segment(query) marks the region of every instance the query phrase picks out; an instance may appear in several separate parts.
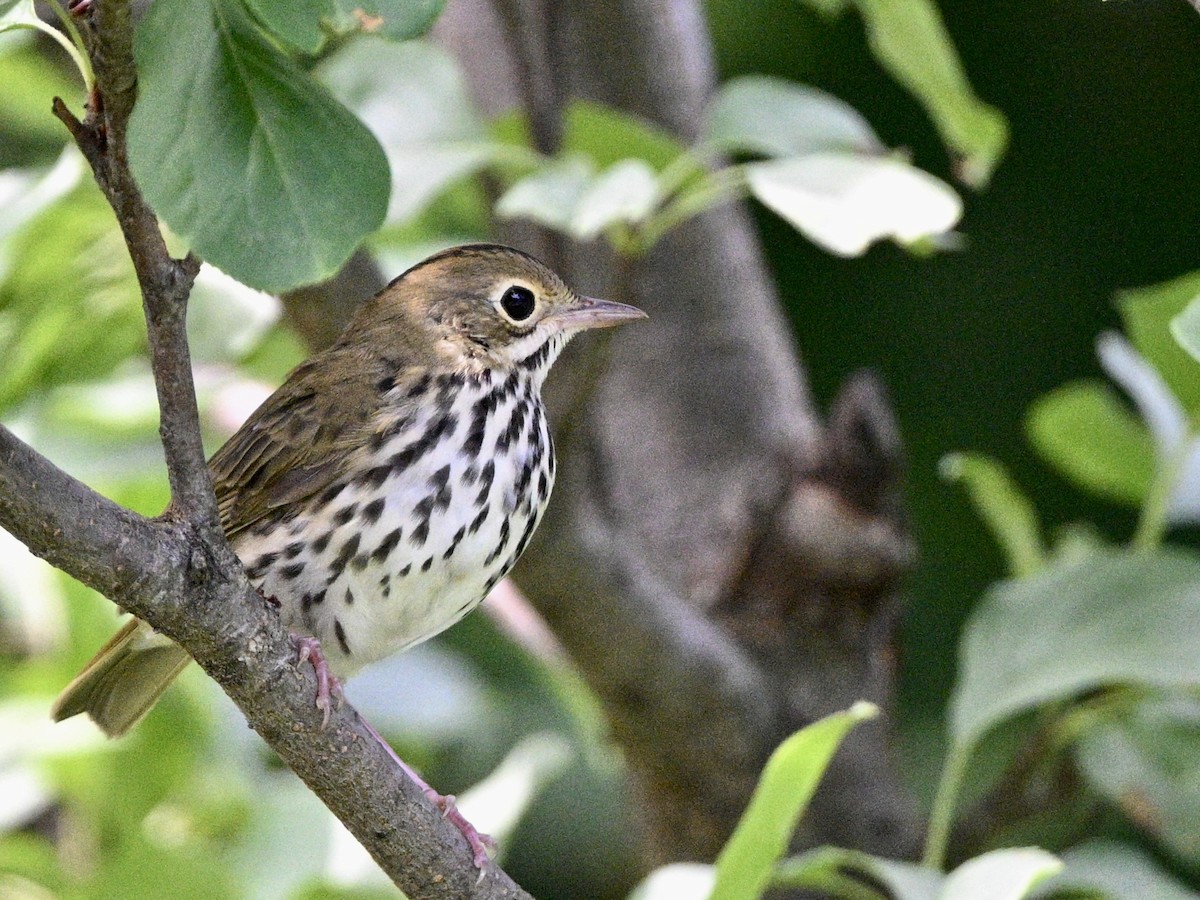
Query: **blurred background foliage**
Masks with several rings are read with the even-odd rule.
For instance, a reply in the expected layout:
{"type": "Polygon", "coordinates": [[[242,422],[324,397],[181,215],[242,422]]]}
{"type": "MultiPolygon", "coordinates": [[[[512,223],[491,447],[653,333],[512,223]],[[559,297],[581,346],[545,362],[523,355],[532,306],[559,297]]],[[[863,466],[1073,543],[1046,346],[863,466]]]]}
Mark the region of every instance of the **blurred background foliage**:
{"type": "MultiPolygon", "coordinates": [[[[932,801],[962,625],[989,585],[1006,573],[1006,559],[963,493],[941,480],[938,463],[950,451],[971,450],[1001,460],[1034,503],[1049,534],[1086,520],[1107,540],[1125,540],[1136,526],[1135,512],[1075,486],[1038,459],[1027,437],[1027,413],[1041,397],[1078,377],[1097,376],[1096,335],[1122,322],[1113,298],[1122,290],[1167,281],[1197,268],[1196,222],[1200,222],[1200,18],[1185,2],[942,3],[942,15],[974,90],[1008,119],[1009,147],[994,173],[951,157],[952,136],[879,61],[888,55],[863,18],[789,0],[709,0],[707,6],[722,80],[761,73],[821,87],[859,111],[886,147],[904,147],[915,164],[949,182],[967,183],[959,251],[917,256],[886,242],[851,260],[826,253],[760,206],[754,212],[817,399],[826,405],[850,371],[872,366],[889,386],[908,454],[907,498],[922,557],[906,588],[899,722],[913,791],[932,801]]],[[[52,727],[45,715],[52,698],[105,639],[117,619],[112,605],[40,565],[0,532],[0,893],[20,897],[394,897],[359,849],[245,728],[234,708],[193,668],[128,740],[108,744],[80,720],[52,727]]],[[[39,42],[4,35],[0,53],[0,418],[58,463],[118,501],[150,515],[167,499],[139,303],[125,251],[108,212],[48,108],[51,96],[79,97],[78,81],[62,54],[39,42]]],[[[458,792],[475,823],[503,838],[505,867],[537,897],[624,897],[637,873],[635,819],[626,806],[621,767],[591,696],[545,635],[478,614],[435,641],[352,681],[348,695],[438,787],[458,792]]],[[[1197,765],[1195,703],[1167,696],[1128,708],[1128,715],[1087,732],[1076,761],[1090,783],[1078,810],[1056,807],[1057,825],[1027,835],[1100,835],[1129,841],[1123,850],[1074,850],[1083,869],[1150,872],[1163,897],[1197,896],[1161,876],[1159,865],[1200,886],[1195,786],[1162,799],[1154,786],[1184,787],[1197,765]],[[1129,791],[1148,787],[1150,818],[1130,813],[1129,791]]],[[[214,448],[305,353],[272,299],[208,269],[195,294],[190,322],[205,428],[214,448]]],[[[485,159],[516,177],[530,169],[517,119],[482,125],[468,117],[434,120],[421,140],[456,142],[462,154],[437,158],[444,169],[407,182],[448,184],[435,198],[397,189],[371,248],[390,275],[444,244],[487,236],[488,207],[482,187],[468,177],[485,159]]],[[[370,123],[371,111],[354,103],[406,74],[371,64],[368,49],[322,62],[322,77],[370,123]]],[[[461,104],[462,87],[445,57],[419,46],[407,58],[443,106],[461,104]]],[[[659,172],[678,148],[638,130],[627,137],[659,172]]],[[[988,784],[988,759],[1010,760],[1009,735],[983,743],[977,781],[988,784]]],[[[425,153],[384,140],[394,167],[435,162],[425,153]]],[[[590,125],[586,108],[572,138],[586,147],[590,125]]],[[[1015,720],[1014,735],[1035,731],[1026,717],[1015,720]]],[[[863,3],[883,16],[889,3],[863,3]]]]}

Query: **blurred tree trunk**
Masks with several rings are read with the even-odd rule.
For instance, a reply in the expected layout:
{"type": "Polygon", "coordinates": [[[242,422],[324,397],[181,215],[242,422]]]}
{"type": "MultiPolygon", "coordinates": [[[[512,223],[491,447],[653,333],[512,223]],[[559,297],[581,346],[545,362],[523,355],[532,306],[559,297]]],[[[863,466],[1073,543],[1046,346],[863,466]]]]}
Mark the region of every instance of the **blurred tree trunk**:
{"type": "MultiPolygon", "coordinates": [[[[636,779],[649,840],[648,862],[713,858],[735,824],[767,755],[782,738],[813,719],[865,697],[885,707],[883,720],[858,729],[840,754],[797,838],[799,843],[830,842],[894,856],[912,855],[920,838],[915,812],[888,756],[897,580],[912,560],[911,544],[898,502],[900,450],[892,415],[873,377],[851,378],[825,423],[816,414],[785,320],[745,209],[728,205],[688,222],[636,263],[622,264],[600,245],[579,246],[532,229],[510,228],[507,239],[539,254],[580,290],[637,303],[653,318],[607,342],[580,342],[552,388],[562,462],[554,502],[515,575],[603,701],[636,779]]],[[[699,0],[465,0],[449,6],[438,32],[458,53],[487,112],[523,105],[541,151],[553,152],[564,107],[576,97],[596,100],[639,115],[690,142],[714,83],[712,53],[699,0]]]]}

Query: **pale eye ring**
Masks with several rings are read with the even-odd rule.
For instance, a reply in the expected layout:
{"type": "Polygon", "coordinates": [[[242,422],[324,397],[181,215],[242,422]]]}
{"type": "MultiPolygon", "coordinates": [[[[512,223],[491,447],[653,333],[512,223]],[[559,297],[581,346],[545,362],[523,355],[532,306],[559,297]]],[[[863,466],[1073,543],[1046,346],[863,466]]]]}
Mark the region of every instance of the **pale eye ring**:
{"type": "Polygon", "coordinates": [[[506,289],[500,300],[500,305],[505,314],[515,321],[522,321],[528,318],[533,313],[536,306],[536,299],[532,290],[520,285],[513,285],[506,289]]]}

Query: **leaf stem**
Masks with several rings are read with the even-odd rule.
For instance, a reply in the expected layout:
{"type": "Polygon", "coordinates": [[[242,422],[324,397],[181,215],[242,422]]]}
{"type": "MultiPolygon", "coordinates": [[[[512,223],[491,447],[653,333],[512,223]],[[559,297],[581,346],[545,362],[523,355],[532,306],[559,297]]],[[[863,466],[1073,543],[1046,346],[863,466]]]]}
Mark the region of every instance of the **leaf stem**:
{"type": "Polygon", "coordinates": [[[972,745],[955,745],[950,750],[944,762],[933,803],[922,862],[922,866],[939,871],[943,871],[953,819],[954,810],[966,771],[972,745]]]}
{"type": "MultiPolygon", "coordinates": [[[[79,71],[89,93],[93,90],[94,82],[94,74],[90,62],[85,54],[65,35],[50,25],[38,19],[14,22],[3,31],[27,29],[42,32],[61,46],[72,59],[79,71]]],[[[73,36],[78,36],[78,32],[71,22],[70,29],[73,36]]],[[[54,0],[50,0],[61,17],[61,9],[54,0]]]]}
{"type": "Polygon", "coordinates": [[[1131,540],[1131,545],[1134,550],[1141,553],[1152,551],[1160,545],[1169,523],[1170,500],[1184,462],[1192,447],[1193,436],[1189,431],[1178,443],[1169,456],[1162,460],[1157,468],[1142,508],[1135,532],[1131,540]]]}
{"type": "Polygon", "coordinates": [[[648,251],[668,232],[688,219],[705,211],[720,202],[733,199],[746,190],[744,175],[739,167],[731,166],[706,175],[695,187],[678,196],[647,221],[642,230],[641,241],[643,251],[648,251]]]}

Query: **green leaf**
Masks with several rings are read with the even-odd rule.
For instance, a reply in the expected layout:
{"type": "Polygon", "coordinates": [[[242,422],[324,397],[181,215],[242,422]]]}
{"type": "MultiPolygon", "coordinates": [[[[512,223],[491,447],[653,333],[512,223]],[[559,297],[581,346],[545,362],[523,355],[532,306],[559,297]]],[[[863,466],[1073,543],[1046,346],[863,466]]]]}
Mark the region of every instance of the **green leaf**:
{"type": "Polygon", "coordinates": [[[844,738],[855,725],[877,715],[878,710],[871,703],[859,702],[846,711],[828,716],[801,730],[784,741],[769,758],[747,808],[716,862],[716,881],[710,900],[748,900],[759,897],[770,880],[772,869],[785,850],[799,819],[809,802],[834,753],[844,738]]]}
{"type": "Polygon", "coordinates": [[[629,895],[627,900],[709,900],[713,885],[715,874],[712,865],[700,863],[674,863],[665,865],[651,872],[629,895]]]}
{"type": "Polygon", "coordinates": [[[1123,320],[1125,332],[1138,351],[1162,376],[1190,416],[1195,420],[1200,414],[1200,378],[1196,374],[1195,361],[1180,345],[1171,334],[1171,323],[1200,293],[1200,272],[1194,272],[1162,284],[1118,293],[1117,304],[1123,320]]]}
{"type": "MultiPolygon", "coordinates": [[[[1001,112],[983,102],[974,94],[933,0],[852,0],[863,18],[869,42],[879,62],[924,105],[946,144],[958,157],[958,177],[971,186],[985,186],[1009,142],[1007,125],[1001,112]]],[[[840,7],[827,0],[807,0],[822,11],[840,7]]]]}
{"type": "Polygon", "coordinates": [[[942,873],[913,863],[877,857],[858,851],[834,847],[821,847],[788,859],[779,865],[772,882],[774,887],[806,889],[849,900],[935,900],[945,878],[942,873]],[[887,894],[867,885],[879,885],[887,889],[887,894]]]}
{"type": "Polygon", "coordinates": [[[823,151],[857,151],[867,154],[880,154],[886,150],[863,117],[847,104],[823,91],[777,78],[762,76],[743,76],[723,84],[710,104],[703,141],[718,150],[731,153],[741,152],[771,156],[792,156],[823,151]]]}
{"type": "Polygon", "coordinates": [[[824,249],[841,256],[859,256],[874,242],[888,237],[902,244],[911,244],[931,236],[944,234],[956,224],[962,213],[961,199],[942,181],[897,159],[828,152],[745,165],[746,179],[753,195],[824,249]]]}
{"type": "Polygon", "coordinates": [[[526,218],[538,224],[569,234],[579,203],[592,183],[594,170],[589,160],[582,157],[568,157],[551,163],[513,185],[501,196],[494,209],[500,218],[526,218]]]}
{"type": "Polygon", "coordinates": [[[565,109],[561,150],[564,156],[576,154],[588,157],[598,169],[604,169],[628,157],[642,158],[657,172],[686,151],[685,146],[671,134],[633,115],[591,101],[574,101],[565,109]]]}
{"type": "Polygon", "coordinates": [[[1200,296],[1196,296],[1183,310],[1171,320],[1169,328],[1171,334],[1182,349],[1186,351],[1195,361],[1200,362],[1200,296]]]}
{"type": "Polygon", "coordinates": [[[590,240],[614,224],[622,223],[634,225],[643,222],[654,209],[659,196],[658,185],[653,169],[642,159],[626,159],[618,162],[597,177],[581,196],[573,213],[570,228],[572,234],[579,240],[590,240]]]}
{"type": "Polygon", "coordinates": [[[62,384],[103,377],[146,345],[140,296],[125,246],[102,196],[89,186],[81,186],[34,217],[12,242],[12,266],[0,288],[0,400],[1,411],[33,392],[62,384]]]}
{"type": "Polygon", "coordinates": [[[160,215],[202,257],[244,283],[264,290],[281,291],[330,276],[383,220],[389,189],[386,156],[366,127],[260,33],[236,0],[163,0],[150,8],[138,29],[136,44],[140,94],[129,129],[130,163],[147,199],[160,215]]]}
{"type": "Polygon", "coordinates": [[[1028,439],[1035,450],[1043,459],[1080,488],[1110,500],[1136,507],[1141,505],[1149,490],[1157,468],[1157,454],[1153,439],[1143,422],[1121,399],[1107,383],[1097,380],[1079,380],[1062,386],[1035,401],[1026,414],[1025,427],[1028,439]]]}
{"type": "Polygon", "coordinates": [[[451,185],[489,163],[504,147],[489,136],[486,125],[474,106],[457,62],[441,48],[417,40],[396,46],[380,40],[366,39],[353,42],[317,67],[316,74],[340,100],[366,123],[385,149],[391,172],[393,188],[386,219],[393,223],[410,221],[451,185]]]}
{"type": "Polygon", "coordinates": [[[947,877],[936,900],[1021,900],[1034,887],[1063,869],[1063,863],[1052,854],[1038,848],[1001,848],[964,862],[947,877]]]}
{"type": "Polygon", "coordinates": [[[1200,560],[1188,552],[1165,551],[1136,553],[1100,552],[1081,562],[1054,565],[1031,578],[995,584],[985,595],[969,621],[960,645],[960,674],[951,703],[951,735],[956,746],[972,746],[985,731],[1020,712],[1106,686],[1132,684],[1171,688],[1200,686],[1200,598],[1200,560]]]}
{"type": "Polygon", "coordinates": [[[1044,565],[1044,551],[1036,512],[1032,504],[1013,481],[1000,463],[984,455],[957,453],[944,456],[939,467],[944,479],[963,484],[977,510],[1008,557],[1010,574],[1017,577],[1031,575],[1044,565]]]}
{"type": "Polygon", "coordinates": [[[1200,702],[1193,699],[1173,698],[1142,700],[1086,732],[1078,742],[1077,755],[1083,775],[1139,828],[1153,836],[1182,862],[1200,860],[1200,702]]]}
{"type": "Polygon", "coordinates": [[[23,138],[52,146],[61,146],[67,137],[61,122],[50,113],[50,105],[54,96],[70,98],[81,92],[81,83],[69,79],[58,67],[47,64],[46,57],[31,43],[20,42],[9,36],[0,43],[0,109],[4,109],[4,130],[8,138],[23,138]]]}
{"type": "Polygon", "coordinates": [[[330,37],[343,37],[357,32],[380,35],[394,41],[405,41],[424,34],[440,14],[446,0],[369,0],[350,2],[342,0],[303,0],[299,2],[278,3],[271,0],[245,0],[264,27],[280,38],[303,52],[314,55],[320,51],[330,37]]]}
{"type": "Polygon", "coordinates": [[[1168,873],[1143,851],[1129,845],[1107,840],[1093,840],[1071,849],[1062,854],[1065,870],[1045,885],[1038,897],[1074,897],[1072,891],[1087,890],[1099,890],[1113,900],[1200,900],[1200,893],[1188,889],[1168,873]]]}

